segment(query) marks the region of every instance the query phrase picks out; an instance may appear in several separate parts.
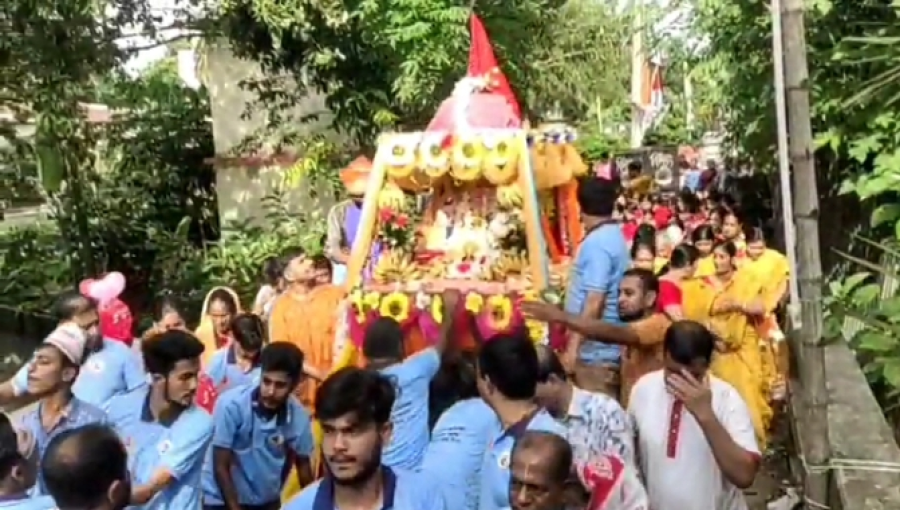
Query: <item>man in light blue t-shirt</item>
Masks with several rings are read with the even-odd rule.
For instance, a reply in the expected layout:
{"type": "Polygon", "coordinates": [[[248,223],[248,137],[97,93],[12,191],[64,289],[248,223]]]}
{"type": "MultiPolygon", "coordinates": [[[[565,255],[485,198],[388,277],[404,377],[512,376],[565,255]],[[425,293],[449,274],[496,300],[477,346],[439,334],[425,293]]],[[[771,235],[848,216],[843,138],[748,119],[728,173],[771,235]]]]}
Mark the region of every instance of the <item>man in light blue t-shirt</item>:
{"type": "Polygon", "coordinates": [[[442,354],[449,340],[453,314],[447,311],[456,309],[459,293],[454,291],[446,291],[443,296],[444,318],[439,336],[434,345],[404,359],[403,332],[399,324],[391,318],[380,318],[367,328],[363,342],[363,354],[370,368],[378,370],[393,381],[397,388],[397,397],[392,407],[391,420],[393,427],[392,441],[385,447],[382,461],[387,467],[414,470],[419,468],[429,442],[429,407],[430,383],[440,367],[442,354]]]}
{"type": "Polygon", "coordinates": [[[121,439],[128,453],[128,461],[132,487],[130,501],[132,509],[139,510],[202,510],[201,472],[206,453],[213,436],[213,419],[208,412],[194,404],[200,370],[200,359],[204,345],[190,333],[178,330],[171,330],[142,345],[144,361],[152,382],[128,393],[116,396],[109,400],[104,408],[110,424],[121,439]]]}
{"type": "MultiPolygon", "coordinates": [[[[630,264],[629,250],[620,224],[612,219],[618,188],[614,181],[593,179],[581,182],[577,196],[586,233],[578,249],[577,255],[572,267],[566,297],[565,309],[569,313],[592,319],[600,318],[614,324],[620,323],[617,304],[619,283],[630,264]]],[[[599,391],[614,397],[618,397],[620,350],[619,346],[607,344],[571,332],[568,346],[563,358],[568,370],[573,372],[578,386],[589,391],[599,391]]]]}
{"type": "Polygon", "coordinates": [[[317,388],[315,416],[323,431],[321,450],[327,468],[325,477],[307,486],[296,496],[282,506],[282,510],[333,510],[338,508],[337,502],[352,501],[355,508],[368,508],[390,510],[463,510],[447,507],[439,479],[434,479],[430,475],[393,468],[383,464],[382,459],[387,441],[397,433],[392,430],[391,421],[395,406],[395,386],[388,377],[372,370],[346,366],[331,375],[317,388]]]}

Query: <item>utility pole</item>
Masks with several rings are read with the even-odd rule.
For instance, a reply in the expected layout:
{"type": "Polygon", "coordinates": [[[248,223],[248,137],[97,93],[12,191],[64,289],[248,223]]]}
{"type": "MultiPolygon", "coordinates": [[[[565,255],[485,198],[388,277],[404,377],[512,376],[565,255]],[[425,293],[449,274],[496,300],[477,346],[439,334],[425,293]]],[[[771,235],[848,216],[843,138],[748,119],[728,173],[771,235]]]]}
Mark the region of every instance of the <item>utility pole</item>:
{"type": "MultiPolygon", "coordinates": [[[[791,302],[790,311],[792,326],[799,350],[795,353],[804,395],[802,401],[806,410],[806,416],[797,417],[804,425],[806,467],[814,467],[805,473],[804,492],[807,509],[828,507],[828,471],[820,468],[828,465],[831,455],[828,439],[827,413],[828,397],[825,375],[824,345],[822,341],[822,300],[821,287],[823,283],[818,225],[819,203],[815,166],[808,79],[809,79],[805,33],[803,0],[773,0],[773,30],[783,43],[783,55],[775,53],[774,58],[783,58],[784,82],[780,88],[776,82],[776,94],[786,94],[788,152],[793,174],[793,223],[796,228],[796,240],[786,239],[787,250],[796,247],[796,265],[791,269],[794,280],[792,294],[799,294],[799,302],[791,302]]],[[[786,225],[786,235],[792,234],[791,225],[786,225]]]]}
{"type": "Polygon", "coordinates": [[[643,142],[644,128],[642,102],[645,62],[644,39],[644,11],[643,0],[635,0],[633,5],[631,49],[632,56],[631,99],[632,108],[630,144],[632,149],[640,148],[643,142]]]}

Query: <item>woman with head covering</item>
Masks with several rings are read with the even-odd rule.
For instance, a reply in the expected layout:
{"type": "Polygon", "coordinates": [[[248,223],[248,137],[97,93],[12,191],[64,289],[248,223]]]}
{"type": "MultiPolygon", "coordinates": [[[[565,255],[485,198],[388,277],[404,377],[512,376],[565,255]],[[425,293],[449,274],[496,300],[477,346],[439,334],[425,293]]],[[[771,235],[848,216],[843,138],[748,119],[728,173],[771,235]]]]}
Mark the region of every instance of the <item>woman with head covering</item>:
{"type": "Polygon", "coordinates": [[[230,329],[231,319],[241,311],[240,300],[236,292],[227,287],[220,286],[212,289],[207,295],[202,306],[200,323],[194,334],[205,346],[202,358],[204,364],[217,349],[230,344],[233,339],[230,329]]]}

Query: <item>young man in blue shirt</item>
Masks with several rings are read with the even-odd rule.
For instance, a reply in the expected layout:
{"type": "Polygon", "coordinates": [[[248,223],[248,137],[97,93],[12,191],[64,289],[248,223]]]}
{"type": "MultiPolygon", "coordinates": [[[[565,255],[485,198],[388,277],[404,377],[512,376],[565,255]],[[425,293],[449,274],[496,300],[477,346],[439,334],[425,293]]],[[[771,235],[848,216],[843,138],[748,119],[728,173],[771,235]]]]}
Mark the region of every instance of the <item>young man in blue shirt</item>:
{"type": "Polygon", "coordinates": [[[382,450],[393,434],[390,418],[396,395],[394,386],[389,378],[375,371],[347,366],[328,377],[316,391],[316,417],[323,429],[322,451],[326,467],[326,477],[309,486],[284,506],[284,510],[349,510],[359,508],[380,508],[384,510],[449,510],[437,483],[426,475],[394,469],[382,464],[382,450]]]}
{"type": "Polygon", "coordinates": [[[432,431],[431,440],[426,451],[420,471],[440,482],[449,509],[477,510],[481,480],[481,472],[485,452],[501,429],[500,421],[492,409],[477,394],[477,390],[473,388],[473,394],[454,404],[441,415],[432,431]]]}
{"type": "Polygon", "coordinates": [[[254,385],[247,384],[230,389],[221,395],[216,403],[214,414],[215,429],[211,451],[204,466],[203,476],[204,506],[206,510],[277,510],[280,506],[280,496],[284,474],[289,467],[289,461],[293,459],[302,484],[307,484],[313,480],[310,462],[314,450],[311,417],[292,395],[302,377],[304,357],[299,348],[289,342],[275,342],[263,348],[259,359],[261,371],[260,382],[254,385]]]}
{"type": "Polygon", "coordinates": [[[477,362],[477,382],[479,392],[486,403],[493,409],[501,425],[494,435],[483,461],[478,510],[508,510],[510,506],[509,494],[511,453],[515,442],[528,430],[548,431],[565,438],[565,428],[546,411],[535,403],[536,390],[539,377],[539,363],[535,346],[523,328],[509,334],[497,335],[482,345],[477,362]]]}
{"type": "MultiPolygon", "coordinates": [[[[85,337],[83,331],[74,324],[69,323],[57,327],[36,350],[28,369],[27,382],[30,394],[41,398],[37,407],[23,416],[20,423],[20,428],[30,433],[35,440],[38,456],[42,455],[51,439],[56,435],[66,430],[92,423],[106,422],[106,415],[100,409],[79,399],[73,395],[73,384],[81,370],[85,351],[85,337]]],[[[43,484],[39,477],[33,492],[34,496],[43,494],[43,484]]]]}
{"type": "MultiPolygon", "coordinates": [[[[620,281],[631,263],[630,253],[620,224],[612,218],[619,189],[616,181],[589,179],[579,183],[577,197],[586,233],[578,249],[576,258],[572,266],[565,304],[565,312],[591,319],[602,318],[605,322],[620,324],[617,301],[620,281]]],[[[562,361],[570,373],[574,373],[576,382],[583,390],[604,392],[614,398],[618,397],[620,353],[620,346],[594,341],[587,341],[579,334],[570,332],[569,339],[562,361]]]]}
{"type": "Polygon", "coordinates": [[[260,370],[260,354],[266,336],[264,325],[258,315],[247,313],[240,313],[232,319],[230,330],[234,338],[234,342],[217,350],[210,358],[206,365],[205,371],[216,388],[221,393],[230,388],[246,385],[256,386],[259,382],[260,370]]]}
{"type": "MultiPolygon", "coordinates": [[[[53,316],[57,318],[60,324],[67,323],[76,325],[83,331],[86,338],[86,350],[83,366],[73,387],[73,392],[80,400],[96,406],[102,406],[112,396],[130,391],[146,383],[143,369],[139,357],[126,345],[118,341],[105,339],[100,335],[97,305],[95,301],[74,291],[67,291],[58,298],[53,308],[53,316]]],[[[36,399],[29,390],[28,382],[30,362],[19,370],[13,378],[0,385],[0,405],[7,405],[15,401],[23,403],[36,399]]]]}
{"type": "Polygon", "coordinates": [[[209,413],[194,405],[200,370],[200,357],[204,349],[203,344],[189,332],[178,330],[169,330],[142,345],[144,364],[152,379],[150,384],[126,394],[113,397],[105,407],[110,423],[121,438],[128,452],[130,472],[133,484],[130,504],[137,508],[148,510],[200,510],[202,506],[200,483],[203,461],[213,433],[213,421],[209,413]]]}
{"type": "Polygon", "coordinates": [[[57,510],[123,510],[129,505],[130,485],[127,464],[127,454],[123,445],[114,431],[106,426],[94,424],[64,432],[51,441],[41,465],[41,469],[49,492],[55,501],[57,510]]]}
{"type": "Polygon", "coordinates": [[[56,505],[51,497],[47,496],[30,497],[29,491],[36,482],[38,472],[37,451],[33,436],[25,431],[16,431],[9,419],[5,414],[0,413],[0,509],[17,510],[48,510],[55,509],[56,505]]]}
{"type": "Polygon", "coordinates": [[[397,399],[392,412],[391,419],[394,430],[393,438],[386,447],[383,460],[385,465],[405,469],[417,469],[421,464],[429,439],[429,402],[431,381],[440,368],[441,358],[449,342],[453,319],[459,300],[459,292],[447,291],[442,294],[443,319],[439,336],[434,345],[404,359],[404,333],[397,322],[388,318],[380,318],[366,330],[363,345],[363,353],[368,362],[368,366],[393,379],[398,389],[397,399]]]}

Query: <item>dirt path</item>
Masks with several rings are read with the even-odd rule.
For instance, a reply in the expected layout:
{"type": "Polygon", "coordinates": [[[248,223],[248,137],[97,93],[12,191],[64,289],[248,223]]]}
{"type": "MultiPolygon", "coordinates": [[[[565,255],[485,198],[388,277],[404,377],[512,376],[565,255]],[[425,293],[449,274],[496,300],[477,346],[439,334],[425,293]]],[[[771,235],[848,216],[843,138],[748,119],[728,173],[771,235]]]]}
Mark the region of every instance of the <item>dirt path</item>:
{"type": "Polygon", "coordinates": [[[750,510],[766,510],[768,502],[778,498],[783,494],[785,489],[794,485],[790,473],[790,456],[793,449],[790,443],[790,432],[786,414],[780,412],[776,415],[776,419],[771,436],[771,443],[767,450],[763,465],[752,487],[745,492],[750,510]]]}

